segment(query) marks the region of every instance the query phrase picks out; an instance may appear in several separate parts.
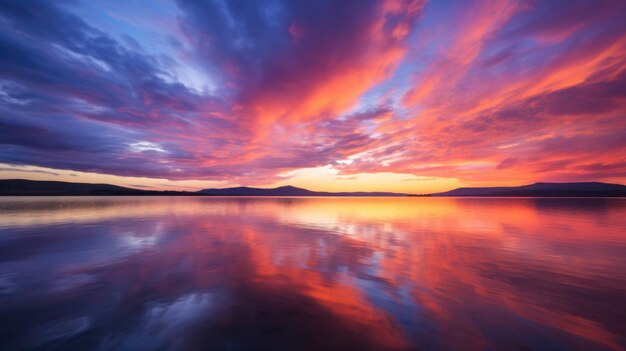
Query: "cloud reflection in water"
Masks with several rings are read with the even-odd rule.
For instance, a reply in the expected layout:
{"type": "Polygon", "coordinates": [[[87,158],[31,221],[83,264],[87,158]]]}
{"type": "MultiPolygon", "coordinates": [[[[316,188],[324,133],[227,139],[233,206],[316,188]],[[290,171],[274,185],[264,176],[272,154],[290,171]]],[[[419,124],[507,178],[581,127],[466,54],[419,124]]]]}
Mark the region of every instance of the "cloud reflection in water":
{"type": "Polygon", "coordinates": [[[614,199],[290,198],[6,198],[0,205],[0,345],[3,349],[26,348],[67,349],[318,349],[579,349],[618,349],[626,347],[626,314],[622,305],[626,291],[626,200],[614,199]]]}

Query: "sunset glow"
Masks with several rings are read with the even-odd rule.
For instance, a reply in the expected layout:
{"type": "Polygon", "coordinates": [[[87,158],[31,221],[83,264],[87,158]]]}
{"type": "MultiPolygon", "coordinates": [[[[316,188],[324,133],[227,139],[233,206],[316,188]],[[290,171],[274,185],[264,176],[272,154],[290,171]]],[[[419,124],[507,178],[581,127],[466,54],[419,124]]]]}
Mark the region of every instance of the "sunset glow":
{"type": "Polygon", "coordinates": [[[268,187],[288,184],[323,191],[391,191],[413,193],[443,191],[462,186],[517,185],[543,181],[601,181],[626,184],[626,1],[453,1],[385,0],[341,1],[220,1],[173,0],[116,2],[79,0],[75,1],[2,1],[0,14],[0,177],[116,184],[135,188],[185,190],[242,185],[268,187]]]}
{"type": "Polygon", "coordinates": [[[626,263],[626,202],[623,198],[569,199],[539,198],[356,198],[110,197],[15,197],[0,203],[0,224],[5,240],[3,264],[15,272],[5,280],[0,315],[5,317],[6,325],[18,324],[10,339],[0,339],[0,346],[35,345],[56,342],[73,351],[97,345],[106,350],[152,350],[156,344],[167,350],[183,345],[182,349],[341,350],[623,350],[626,343],[623,302],[626,283],[623,267],[626,263]],[[44,333],[54,321],[66,327],[68,335],[44,333]]]}

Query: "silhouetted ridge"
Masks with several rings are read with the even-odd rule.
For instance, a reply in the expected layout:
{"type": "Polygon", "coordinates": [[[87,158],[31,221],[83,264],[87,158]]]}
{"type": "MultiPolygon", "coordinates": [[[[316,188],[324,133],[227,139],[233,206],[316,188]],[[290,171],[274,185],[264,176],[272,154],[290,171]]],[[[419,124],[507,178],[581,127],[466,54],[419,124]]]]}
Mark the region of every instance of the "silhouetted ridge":
{"type": "Polygon", "coordinates": [[[61,196],[106,195],[115,196],[119,195],[128,196],[138,195],[145,196],[167,196],[171,195],[178,196],[404,196],[408,194],[384,192],[343,192],[339,193],[325,192],[317,192],[292,186],[283,186],[270,189],[246,187],[238,187],[219,189],[207,189],[196,192],[143,190],[130,188],[107,184],[76,183],[55,181],[40,181],[17,179],[0,180],[0,195],[9,196],[61,196]]]}
{"type": "Polygon", "coordinates": [[[107,184],[78,183],[54,181],[39,181],[19,179],[6,179],[0,181],[0,195],[11,196],[48,196],[103,195],[184,195],[193,193],[170,191],[160,191],[142,190],[107,184]]]}
{"type": "MultiPolygon", "coordinates": [[[[401,193],[385,192],[318,192],[292,186],[284,186],[272,188],[237,187],[217,189],[205,189],[197,192],[171,191],[142,190],[106,184],[77,183],[54,181],[38,181],[18,179],[0,180],[0,195],[13,195],[17,196],[28,195],[54,196],[67,195],[149,195],[166,196],[170,195],[191,196],[395,196],[418,196],[401,193]]],[[[514,187],[481,187],[473,188],[469,187],[461,188],[446,192],[431,194],[433,196],[518,196],[541,197],[626,197],[626,186],[618,184],[612,184],[596,182],[562,183],[552,183],[539,182],[529,185],[514,187]]]]}
{"type": "Polygon", "coordinates": [[[407,196],[407,194],[400,193],[386,192],[318,192],[292,186],[287,185],[275,188],[262,188],[240,187],[216,189],[205,189],[198,192],[198,193],[207,195],[230,196],[407,196]]]}
{"type": "Polygon", "coordinates": [[[597,182],[556,183],[537,182],[533,184],[515,187],[480,187],[472,188],[468,187],[460,188],[446,192],[433,194],[433,196],[519,196],[542,197],[619,197],[626,196],[626,186],[618,184],[613,184],[597,182]]]}

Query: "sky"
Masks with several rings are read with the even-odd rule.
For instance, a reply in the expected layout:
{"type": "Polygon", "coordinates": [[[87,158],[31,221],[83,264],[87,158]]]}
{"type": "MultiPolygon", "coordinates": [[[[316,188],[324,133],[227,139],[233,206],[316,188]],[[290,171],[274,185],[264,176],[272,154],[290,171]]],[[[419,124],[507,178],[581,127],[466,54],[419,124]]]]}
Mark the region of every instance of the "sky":
{"type": "Polygon", "coordinates": [[[434,192],[462,186],[519,185],[542,181],[601,181],[626,184],[626,0],[515,1],[277,0],[28,1],[6,0],[0,6],[0,177],[116,184],[138,188],[184,190],[243,185],[269,187],[291,184],[315,190],[434,192]]]}

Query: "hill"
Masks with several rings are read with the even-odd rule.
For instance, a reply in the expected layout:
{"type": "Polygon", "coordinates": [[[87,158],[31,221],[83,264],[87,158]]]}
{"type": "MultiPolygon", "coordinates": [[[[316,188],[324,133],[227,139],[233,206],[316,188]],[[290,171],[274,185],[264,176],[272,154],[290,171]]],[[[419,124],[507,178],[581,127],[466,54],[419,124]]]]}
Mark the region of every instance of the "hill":
{"type": "Polygon", "coordinates": [[[231,188],[209,189],[200,190],[198,193],[206,195],[235,196],[406,196],[408,194],[388,192],[318,192],[292,186],[281,186],[283,187],[271,188],[236,187],[231,188]]]}
{"type": "MultiPolygon", "coordinates": [[[[285,196],[339,196],[353,197],[364,196],[396,197],[409,196],[419,196],[409,194],[389,192],[318,192],[292,186],[285,186],[273,188],[238,187],[214,189],[206,189],[195,192],[142,190],[107,184],[78,183],[54,181],[40,181],[17,179],[0,180],[0,195],[9,196],[58,196],[67,195],[71,196],[86,195],[131,196],[135,195],[148,196],[285,196]]],[[[430,194],[430,196],[461,196],[491,197],[506,196],[537,197],[626,197],[626,186],[618,184],[612,184],[596,182],[572,183],[540,183],[514,187],[465,187],[445,192],[430,194]]]]}
{"type": "Polygon", "coordinates": [[[61,196],[94,195],[170,195],[176,195],[195,194],[191,193],[166,191],[151,191],[129,188],[108,184],[76,183],[71,182],[49,181],[39,181],[19,179],[5,179],[0,181],[0,195],[9,196],[61,196]]]}
{"type": "Polygon", "coordinates": [[[161,196],[406,196],[407,194],[384,192],[317,192],[291,186],[286,186],[268,189],[262,188],[242,187],[215,189],[207,189],[196,192],[172,191],[162,191],[142,190],[107,184],[78,183],[54,181],[40,181],[17,179],[0,180],[0,195],[9,196],[73,196],[92,195],[115,196],[131,196],[135,195],[148,196],[156,195],[161,196]]]}
{"type": "Polygon", "coordinates": [[[626,196],[626,186],[618,184],[613,184],[597,182],[557,183],[547,183],[539,182],[533,184],[514,187],[470,187],[460,188],[446,192],[431,194],[434,196],[515,196],[538,197],[619,197],[626,196]]]}

